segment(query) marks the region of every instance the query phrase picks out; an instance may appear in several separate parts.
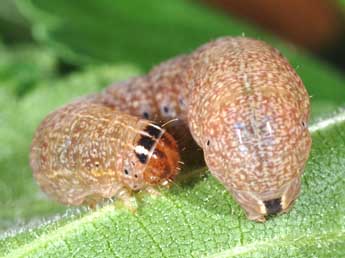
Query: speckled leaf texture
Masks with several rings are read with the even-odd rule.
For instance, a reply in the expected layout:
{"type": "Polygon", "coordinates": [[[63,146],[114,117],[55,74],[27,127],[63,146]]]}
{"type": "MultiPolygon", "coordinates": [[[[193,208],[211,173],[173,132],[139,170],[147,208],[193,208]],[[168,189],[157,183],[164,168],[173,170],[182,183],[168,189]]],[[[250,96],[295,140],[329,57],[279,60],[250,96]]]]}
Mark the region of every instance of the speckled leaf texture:
{"type": "Polygon", "coordinates": [[[340,108],[345,104],[345,79],[327,65],[323,64],[248,26],[182,0],[164,2],[156,0],[138,1],[82,0],[17,0],[21,11],[32,21],[36,38],[49,47],[31,51],[18,51],[14,49],[6,49],[6,62],[0,61],[0,256],[11,257],[343,257],[345,252],[345,111],[340,108]],[[108,203],[94,211],[83,208],[66,208],[53,202],[43,195],[34,182],[28,163],[28,151],[33,132],[40,121],[48,112],[78,96],[99,90],[109,84],[147,71],[152,65],[177,54],[190,51],[202,43],[221,35],[240,35],[244,35],[267,40],[284,52],[303,79],[312,98],[312,126],[313,148],[303,179],[302,194],[289,214],[270,218],[264,225],[247,220],[244,213],[227,192],[204,168],[193,170],[187,168],[181,181],[169,191],[163,191],[160,197],[153,198],[139,193],[139,208],[136,214],[132,214],[117,204],[108,203]],[[64,78],[57,78],[57,57],[82,65],[83,69],[64,78]],[[27,62],[32,63],[32,77],[27,77],[25,66],[27,62]],[[30,78],[30,90],[23,91],[25,82],[30,78]],[[12,87],[1,87],[9,83],[12,87]]]}

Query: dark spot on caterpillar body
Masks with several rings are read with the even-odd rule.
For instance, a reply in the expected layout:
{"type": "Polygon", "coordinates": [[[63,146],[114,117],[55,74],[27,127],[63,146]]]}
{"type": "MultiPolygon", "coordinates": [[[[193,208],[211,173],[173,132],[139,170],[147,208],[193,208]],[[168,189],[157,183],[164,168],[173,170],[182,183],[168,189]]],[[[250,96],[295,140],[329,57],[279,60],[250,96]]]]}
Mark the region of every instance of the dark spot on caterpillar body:
{"type": "Polygon", "coordinates": [[[184,98],[180,97],[182,98],[179,98],[179,102],[180,106],[184,107],[186,104],[184,98]]]}
{"type": "Polygon", "coordinates": [[[145,164],[147,161],[148,156],[146,154],[142,153],[140,153],[136,152],[136,155],[139,161],[143,164],[145,164]]]}
{"type": "Polygon", "coordinates": [[[149,119],[149,113],[147,112],[143,112],[143,116],[142,114],[143,118],[148,119],[149,119]]]}
{"type": "Polygon", "coordinates": [[[142,146],[148,151],[150,151],[152,148],[155,142],[156,141],[151,138],[147,136],[141,136],[141,138],[138,142],[137,145],[142,146]]]}
{"type": "Polygon", "coordinates": [[[270,215],[278,213],[282,211],[281,200],[281,198],[278,198],[270,200],[264,201],[265,208],[266,206],[267,215],[270,215]]]}
{"type": "Polygon", "coordinates": [[[161,129],[156,127],[152,125],[149,125],[143,130],[153,137],[157,139],[159,139],[157,138],[161,135],[162,131],[161,129]]]}
{"type": "Polygon", "coordinates": [[[167,113],[165,114],[169,113],[169,107],[165,106],[163,108],[164,113],[167,113]]]}

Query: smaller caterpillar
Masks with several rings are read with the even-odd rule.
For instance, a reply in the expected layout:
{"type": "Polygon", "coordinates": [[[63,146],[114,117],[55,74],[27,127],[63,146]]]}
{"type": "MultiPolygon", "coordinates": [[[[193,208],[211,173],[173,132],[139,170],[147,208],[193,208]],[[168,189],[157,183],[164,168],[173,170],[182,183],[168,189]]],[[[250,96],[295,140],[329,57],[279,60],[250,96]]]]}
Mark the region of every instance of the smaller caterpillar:
{"type": "Polygon", "coordinates": [[[129,207],[132,203],[130,191],[136,191],[156,185],[167,186],[177,173],[178,162],[180,159],[175,140],[162,128],[145,120],[118,112],[104,105],[95,104],[87,98],[75,102],[59,109],[46,117],[38,128],[32,144],[30,159],[35,178],[44,192],[54,199],[64,204],[75,205],[87,204],[93,206],[104,198],[110,198],[115,196],[123,200],[129,207]]]}
{"type": "Polygon", "coordinates": [[[128,203],[132,191],[151,188],[155,185],[167,185],[177,176],[180,157],[177,145],[171,134],[146,119],[163,122],[178,118],[180,122],[176,131],[188,132],[203,151],[205,161],[210,171],[229,191],[245,211],[249,219],[264,222],[267,215],[286,212],[291,208],[300,191],[302,174],[311,149],[311,138],[307,127],[310,109],[309,96],[300,78],[285,58],[275,49],[263,42],[243,37],[225,37],[207,43],[188,55],[183,55],[167,61],[155,67],[146,75],[113,85],[98,94],[82,98],[52,113],[42,122],[35,135],[32,146],[30,159],[35,178],[45,192],[62,203],[77,205],[84,203],[96,203],[101,199],[116,196],[128,203]]]}

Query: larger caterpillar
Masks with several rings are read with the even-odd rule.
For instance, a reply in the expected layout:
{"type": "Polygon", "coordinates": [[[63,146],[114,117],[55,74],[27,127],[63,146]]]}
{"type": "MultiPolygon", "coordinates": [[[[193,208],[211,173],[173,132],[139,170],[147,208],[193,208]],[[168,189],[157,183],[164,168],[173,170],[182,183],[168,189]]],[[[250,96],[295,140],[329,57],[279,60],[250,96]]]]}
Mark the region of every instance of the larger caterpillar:
{"type": "Polygon", "coordinates": [[[59,109],[47,117],[36,132],[31,149],[31,164],[35,177],[42,189],[60,202],[77,205],[91,200],[114,196],[130,196],[130,191],[143,189],[151,185],[164,184],[176,176],[179,157],[176,144],[170,135],[145,119],[153,119],[160,122],[177,117],[188,128],[194,140],[203,150],[206,163],[210,171],[229,191],[245,211],[249,219],[264,222],[267,215],[288,211],[300,192],[301,176],[310,151],[311,139],[307,126],[310,106],[308,94],[301,80],[288,62],[279,52],[262,41],[241,37],[224,37],[203,45],[192,53],[165,62],[152,69],[147,75],[131,79],[126,82],[110,86],[101,93],[87,97],[59,109]],[[163,155],[154,154],[157,149],[163,155]]]}

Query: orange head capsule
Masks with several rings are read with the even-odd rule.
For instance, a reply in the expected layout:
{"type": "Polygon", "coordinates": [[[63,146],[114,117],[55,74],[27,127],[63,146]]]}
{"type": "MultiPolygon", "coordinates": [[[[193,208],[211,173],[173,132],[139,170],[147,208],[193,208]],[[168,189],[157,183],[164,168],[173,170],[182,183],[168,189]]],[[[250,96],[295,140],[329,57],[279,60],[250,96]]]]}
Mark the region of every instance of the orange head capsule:
{"type": "Polygon", "coordinates": [[[147,166],[143,173],[145,181],[150,184],[156,184],[167,185],[177,175],[178,169],[178,162],[180,159],[177,145],[175,141],[169,133],[165,132],[157,142],[154,150],[151,156],[147,166]]]}
{"type": "Polygon", "coordinates": [[[177,143],[169,133],[157,126],[150,124],[144,130],[144,134],[141,134],[136,144],[134,151],[137,158],[144,167],[142,175],[143,182],[148,185],[162,185],[167,186],[174,178],[178,172],[178,163],[180,159],[177,143]]]}

